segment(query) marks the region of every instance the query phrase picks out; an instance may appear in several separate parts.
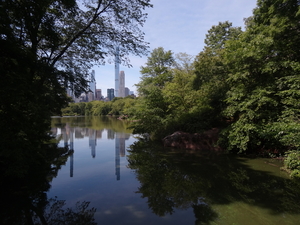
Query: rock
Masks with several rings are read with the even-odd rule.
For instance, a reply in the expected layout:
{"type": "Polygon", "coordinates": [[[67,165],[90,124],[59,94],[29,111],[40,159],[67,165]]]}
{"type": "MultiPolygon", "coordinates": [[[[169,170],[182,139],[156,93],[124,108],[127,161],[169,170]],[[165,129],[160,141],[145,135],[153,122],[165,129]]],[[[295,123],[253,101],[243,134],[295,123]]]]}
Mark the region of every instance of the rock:
{"type": "Polygon", "coordinates": [[[218,139],[219,129],[215,128],[200,134],[198,133],[191,134],[189,133],[178,131],[170,135],[169,135],[162,139],[164,147],[170,147],[182,149],[200,150],[203,151],[213,151],[218,152],[222,150],[219,146],[216,145],[218,139]]]}

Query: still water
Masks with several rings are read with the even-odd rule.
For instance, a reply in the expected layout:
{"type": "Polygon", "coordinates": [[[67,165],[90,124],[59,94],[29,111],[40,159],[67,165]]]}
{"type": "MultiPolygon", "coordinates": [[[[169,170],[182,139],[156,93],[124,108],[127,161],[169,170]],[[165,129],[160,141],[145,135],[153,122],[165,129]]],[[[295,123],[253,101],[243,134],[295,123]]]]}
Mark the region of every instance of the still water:
{"type": "Polygon", "coordinates": [[[300,183],[289,179],[285,172],[280,171],[281,162],[270,159],[251,159],[226,155],[207,155],[163,148],[132,135],[125,122],[109,117],[65,117],[52,119],[52,131],[56,136],[61,147],[65,146],[74,150],[51,183],[51,188],[47,194],[49,199],[65,200],[66,206],[72,208],[80,202],[89,202],[88,208],[95,208],[94,218],[96,223],[105,225],[124,224],[157,224],[220,224],[265,225],[300,224],[300,183]]]}

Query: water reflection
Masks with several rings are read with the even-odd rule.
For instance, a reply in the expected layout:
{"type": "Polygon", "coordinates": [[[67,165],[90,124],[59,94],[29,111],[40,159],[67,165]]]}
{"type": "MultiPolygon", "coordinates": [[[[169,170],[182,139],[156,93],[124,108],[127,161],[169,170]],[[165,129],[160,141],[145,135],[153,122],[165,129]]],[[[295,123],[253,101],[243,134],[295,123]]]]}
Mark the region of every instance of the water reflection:
{"type": "Polygon", "coordinates": [[[262,224],[262,221],[269,221],[263,224],[283,224],[276,217],[284,221],[284,224],[298,224],[300,217],[300,182],[291,180],[284,176],[278,176],[273,174],[269,171],[265,171],[254,169],[248,164],[249,159],[239,158],[228,155],[207,155],[193,154],[185,152],[168,152],[164,149],[158,147],[148,142],[140,141],[135,143],[130,147],[128,159],[130,168],[134,170],[140,183],[137,193],[141,194],[142,198],[146,198],[148,205],[152,212],[159,216],[171,215],[178,209],[182,210],[192,208],[195,216],[195,224],[209,224],[213,222],[217,224],[240,224],[236,221],[243,221],[243,224],[262,224]],[[228,212],[224,209],[231,205],[230,214],[235,215],[234,218],[227,216],[228,212]],[[244,207],[245,211],[240,207],[234,207],[237,203],[244,207]]]}
{"type": "Polygon", "coordinates": [[[206,155],[162,148],[158,145],[142,140],[137,141],[131,136],[130,140],[126,142],[131,133],[126,130],[126,124],[116,119],[106,118],[74,118],[62,118],[53,120],[54,131],[61,140],[61,146],[67,146],[73,149],[73,154],[68,155],[70,164],[62,168],[58,177],[53,180],[49,196],[63,196],[69,202],[81,200],[93,200],[92,206],[98,209],[94,219],[100,224],[173,224],[241,224],[245,225],[260,224],[268,225],[299,224],[300,218],[300,183],[290,180],[284,172],[280,172],[279,168],[271,165],[276,164],[265,159],[250,159],[235,157],[228,155],[206,155]],[[69,168],[74,177],[69,179],[69,168]]]}
{"type": "Polygon", "coordinates": [[[95,225],[94,218],[95,208],[89,208],[89,202],[84,201],[76,203],[75,207],[64,208],[65,204],[66,204],[64,200],[59,200],[56,198],[52,198],[48,199],[47,192],[51,187],[50,182],[57,176],[58,172],[72,154],[72,151],[67,148],[59,148],[54,144],[44,145],[44,146],[36,155],[33,153],[27,158],[23,158],[25,164],[31,158],[35,159],[40,157],[41,152],[45,153],[46,158],[40,158],[40,160],[30,164],[23,173],[28,175],[22,176],[1,176],[1,185],[0,200],[2,205],[0,213],[0,224],[8,225],[15,224],[82,224],[95,225]]]}
{"type": "Polygon", "coordinates": [[[98,139],[102,139],[102,135],[105,130],[107,133],[107,139],[115,140],[115,171],[116,179],[120,181],[120,157],[125,157],[125,141],[129,139],[131,133],[124,133],[124,131],[118,132],[113,129],[107,128],[98,130],[93,128],[85,127],[78,127],[77,118],[73,117],[74,118],[56,118],[55,122],[61,126],[54,126],[51,130],[58,140],[62,138],[64,142],[64,147],[71,149],[73,153],[70,156],[70,177],[73,177],[74,173],[74,156],[76,152],[76,148],[74,146],[74,139],[83,139],[88,136],[88,145],[91,151],[92,158],[96,158],[97,142],[98,139]]]}

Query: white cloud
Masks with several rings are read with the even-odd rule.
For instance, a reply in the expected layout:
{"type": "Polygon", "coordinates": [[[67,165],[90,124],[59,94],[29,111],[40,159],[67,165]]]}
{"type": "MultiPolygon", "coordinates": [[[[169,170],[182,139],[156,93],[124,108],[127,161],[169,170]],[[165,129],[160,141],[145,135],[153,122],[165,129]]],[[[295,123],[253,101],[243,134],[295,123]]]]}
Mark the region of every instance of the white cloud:
{"type": "Polygon", "coordinates": [[[125,208],[134,216],[138,218],[144,218],[146,215],[144,212],[137,209],[132,205],[125,206],[125,208]]]}

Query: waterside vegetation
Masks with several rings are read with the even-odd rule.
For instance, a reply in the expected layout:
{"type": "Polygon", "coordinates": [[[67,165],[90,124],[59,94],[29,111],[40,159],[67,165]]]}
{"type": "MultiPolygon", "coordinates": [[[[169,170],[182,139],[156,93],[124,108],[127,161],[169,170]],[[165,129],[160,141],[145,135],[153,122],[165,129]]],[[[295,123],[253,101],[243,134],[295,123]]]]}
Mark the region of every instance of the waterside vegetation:
{"type": "MultiPolygon", "coordinates": [[[[86,103],[83,115],[124,114],[134,121],[132,127],[135,133],[149,133],[153,139],[160,139],[177,131],[192,133],[200,133],[215,128],[220,129],[218,145],[227,150],[238,153],[286,156],[285,166],[287,170],[292,170],[291,176],[300,178],[300,125],[299,121],[300,111],[300,51],[299,47],[300,39],[300,10],[299,1],[295,0],[264,1],[259,0],[252,16],[245,20],[245,32],[239,27],[233,27],[231,23],[227,21],[220,23],[209,30],[206,36],[204,49],[195,58],[183,52],[175,55],[172,51],[160,47],[153,50],[148,58],[146,65],[141,67],[141,81],[136,85],[139,95],[137,99],[116,99],[110,103],[98,102],[86,103]]],[[[80,108],[80,104],[70,104],[69,108],[74,112],[72,108],[80,108]]]]}

